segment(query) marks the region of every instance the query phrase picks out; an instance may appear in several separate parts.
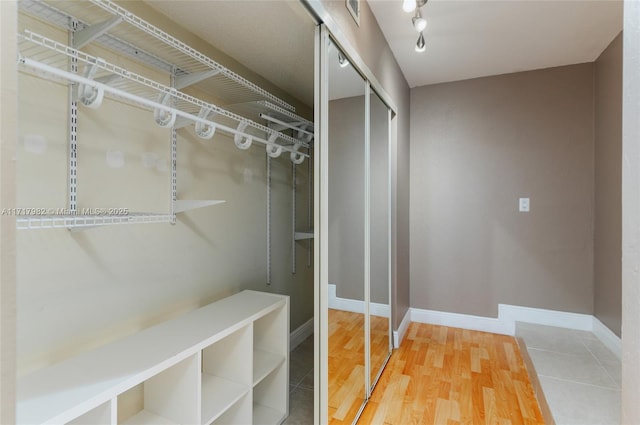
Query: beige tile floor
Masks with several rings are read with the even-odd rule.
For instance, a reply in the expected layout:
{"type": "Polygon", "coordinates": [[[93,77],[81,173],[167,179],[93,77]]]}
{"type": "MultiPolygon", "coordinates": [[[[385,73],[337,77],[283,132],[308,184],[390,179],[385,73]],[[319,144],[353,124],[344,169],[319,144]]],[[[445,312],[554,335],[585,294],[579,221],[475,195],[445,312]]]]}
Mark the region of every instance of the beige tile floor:
{"type": "Polygon", "coordinates": [[[288,425],[309,425],[313,424],[314,394],[313,365],[314,367],[314,341],[312,335],[295,348],[291,353],[290,358],[290,401],[289,399],[290,412],[289,416],[283,424],[288,425]]]}
{"type": "Polygon", "coordinates": [[[552,415],[557,425],[612,425],[620,423],[621,394],[621,361],[590,332],[524,323],[518,323],[516,335],[524,340],[527,350],[537,373],[543,392],[552,415]]]}

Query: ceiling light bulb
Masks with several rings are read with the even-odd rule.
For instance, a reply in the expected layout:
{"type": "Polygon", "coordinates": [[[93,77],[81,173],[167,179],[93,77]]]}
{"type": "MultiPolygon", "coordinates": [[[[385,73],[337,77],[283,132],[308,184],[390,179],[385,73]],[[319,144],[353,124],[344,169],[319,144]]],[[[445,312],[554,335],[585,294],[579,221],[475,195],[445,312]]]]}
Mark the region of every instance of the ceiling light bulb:
{"type": "Polygon", "coordinates": [[[340,53],[338,53],[338,61],[341,68],[343,68],[349,65],[349,61],[340,53]]]}
{"type": "Polygon", "coordinates": [[[425,30],[427,26],[427,22],[426,19],[422,18],[416,18],[414,22],[414,29],[415,27],[416,31],[421,32],[425,30]]]}
{"type": "Polygon", "coordinates": [[[404,0],[403,3],[403,9],[404,11],[409,13],[414,11],[416,7],[416,0],[404,0]]]}
{"type": "Polygon", "coordinates": [[[412,20],[413,25],[417,32],[421,32],[425,30],[427,26],[427,22],[426,19],[422,18],[420,11],[420,9],[416,9],[416,13],[412,20]]]}
{"type": "Polygon", "coordinates": [[[424,52],[426,49],[426,45],[424,37],[422,32],[421,32],[416,44],[415,49],[416,52],[424,52]]]}

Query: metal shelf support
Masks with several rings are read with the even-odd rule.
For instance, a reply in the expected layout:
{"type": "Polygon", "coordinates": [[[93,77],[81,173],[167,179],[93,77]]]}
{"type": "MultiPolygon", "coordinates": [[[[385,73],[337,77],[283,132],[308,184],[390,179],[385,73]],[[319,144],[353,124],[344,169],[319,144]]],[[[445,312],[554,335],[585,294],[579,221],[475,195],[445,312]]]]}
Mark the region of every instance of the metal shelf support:
{"type": "Polygon", "coordinates": [[[87,26],[80,30],[75,32],[74,41],[72,45],[74,48],[79,49],[92,42],[122,22],[122,18],[118,16],[112,18],[94,25],[87,26]]]}

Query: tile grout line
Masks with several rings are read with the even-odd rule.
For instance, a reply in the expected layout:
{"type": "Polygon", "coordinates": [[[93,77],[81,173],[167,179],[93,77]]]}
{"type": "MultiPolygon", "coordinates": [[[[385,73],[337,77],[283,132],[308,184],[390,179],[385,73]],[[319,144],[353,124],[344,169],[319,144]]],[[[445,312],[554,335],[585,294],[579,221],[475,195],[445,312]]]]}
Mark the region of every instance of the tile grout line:
{"type": "Polygon", "coordinates": [[[616,389],[620,389],[621,390],[620,386],[618,385],[618,381],[615,379],[604,365],[602,360],[598,358],[595,354],[587,345],[581,337],[580,341],[585,347],[600,367],[611,380],[615,386],[616,389]]]}
{"type": "MultiPolygon", "coordinates": [[[[546,385],[540,384],[542,394],[548,402],[551,416],[553,416],[555,423],[564,425],[581,423],[572,419],[568,421],[566,416],[558,417],[558,406],[551,410],[551,405],[558,402],[565,397],[550,399],[546,396],[547,390],[554,394],[554,388],[566,388],[570,385],[575,385],[574,389],[579,393],[597,391],[606,394],[614,399],[619,399],[622,390],[613,375],[614,367],[610,373],[604,363],[613,365],[614,362],[606,362],[606,352],[599,353],[604,357],[600,359],[597,355],[599,345],[594,345],[593,341],[600,341],[592,332],[588,334],[580,334],[576,333],[560,339],[570,338],[571,345],[577,342],[576,347],[581,354],[568,353],[551,349],[533,347],[527,344],[527,337],[519,335],[524,341],[527,350],[537,351],[542,355],[546,353],[543,357],[547,356],[552,363],[557,360],[572,361],[588,360],[591,364],[590,369],[599,368],[599,373],[604,381],[609,380],[608,386],[573,380],[547,374],[539,374],[532,358],[535,373],[540,381],[546,381],[546,385]],[[589,338],[592,334],[596,338],[589,338]],[[604,374],[601,373],[604,368],[604,374]]],[[[542,340],[543,344],[555,348],[559,346],[553,337],[550,341],[542,340]]],[[[537,334],[531,334],[530,337],[536,339],[537,334]]],[[[589,408],[587,408],[587,415],[591,416],[589,408]]],[[[570,395],[569,400],[574,400],[570,395]]],[[[604,422],[613,423],[617,421],[604,422]]]]}
{"type": "Polygon", "coordinates": [[[553,379],[560,381],[576,384],[592,387],[602,389],[614,391],[618,392],[622,391],[619,388],[615,387],[608,387],[577,381],[572,380],[570,379],[562,378],[554,376],[541,374],[538,374],[539,377],[541,377],[553,379]]]}

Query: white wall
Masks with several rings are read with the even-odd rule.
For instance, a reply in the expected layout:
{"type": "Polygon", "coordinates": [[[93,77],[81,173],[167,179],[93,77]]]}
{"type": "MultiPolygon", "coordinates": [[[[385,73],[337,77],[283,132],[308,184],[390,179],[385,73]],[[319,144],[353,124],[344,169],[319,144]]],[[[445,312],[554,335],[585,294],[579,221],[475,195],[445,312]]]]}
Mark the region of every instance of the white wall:
{"type": "MultiPolygon", "coordinates": [[[[16,54],[16,2],[3,0],[0,4],[0,27],[3,33],[0,42],[0,208],[15,208],[15,176],[16,104],[17,100],[16,54]]],[[[15,217],[4,213],[0,218],[0,423],[15,423],[15,373],[16,351],[15,296],[16,284],[15,245],[15,217]]]]}
{"type": "Polygon", "coordinates": [[[638,272],[640,265],[640,149],[640,73],[640,2],[624,1],[623,53],[623,145],[622,149],[623,161],[622,184],[622,228],[623,232],[622,247],[622,303],[622,334],[623,348],[622,371],[622,424],[640,424],[640,365],[638,361],[640,354],[640,276],[638,272]]]}

